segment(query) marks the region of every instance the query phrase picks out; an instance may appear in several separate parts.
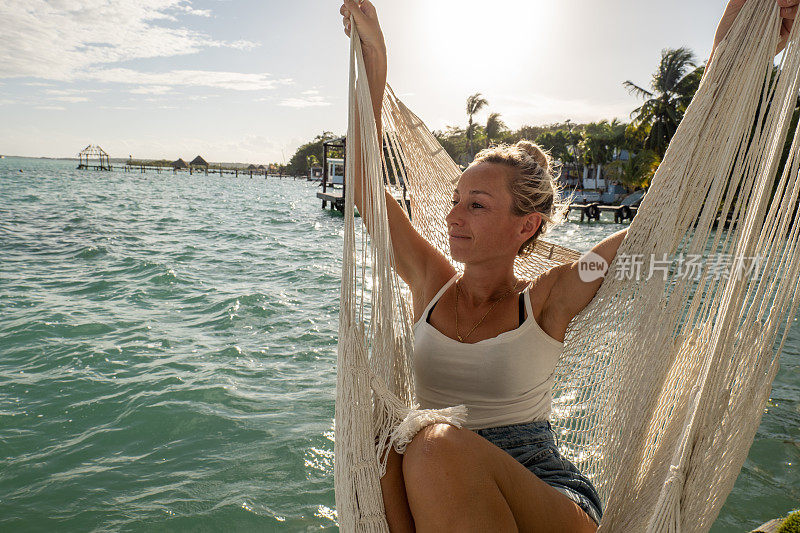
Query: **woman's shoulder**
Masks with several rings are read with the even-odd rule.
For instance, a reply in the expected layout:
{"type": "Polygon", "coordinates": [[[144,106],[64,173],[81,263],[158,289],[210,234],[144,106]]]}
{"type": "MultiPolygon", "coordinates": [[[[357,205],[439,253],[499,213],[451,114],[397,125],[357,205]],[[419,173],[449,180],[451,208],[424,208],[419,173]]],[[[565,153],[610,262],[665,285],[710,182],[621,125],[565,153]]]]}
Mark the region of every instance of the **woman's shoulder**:
{"type": "Polygon", "coordinates": [[[554,310],[553,303],[550,297],[554,286],[560,273],[560,266],[557,266],[541,273],[532,280],[530,287],[530,300],[535,319],[539,325],[540,329],[557,342],[563,343],[568,322],[564,322],[558,312],[554,310]]]}
{"type": "Polygon", "coordinates": [[[534,308],[541,307],[547,302],[554,284],[559,274],[558,265],[542,272],[532,277],[527,282],[526,288],[529,292],[531,298],[531,302],[534,308]]]}
{"type": "Polygon", "coordinates": [[[537,287],[539,288],[546,287],[550,288],[557,278],[559,265],[543,271],[534,276],[530,276],[528,282],[530,287],[537,287]]]}
{"type": "Polygon", "coordinates": [[[456,269],[448,262],[447,264],[441,264],[434,267],[427,274],[424,281],[416,290],[412,288],[413,307],[415,323],[423,311],[435,296],[457,273],[456,269]]]}

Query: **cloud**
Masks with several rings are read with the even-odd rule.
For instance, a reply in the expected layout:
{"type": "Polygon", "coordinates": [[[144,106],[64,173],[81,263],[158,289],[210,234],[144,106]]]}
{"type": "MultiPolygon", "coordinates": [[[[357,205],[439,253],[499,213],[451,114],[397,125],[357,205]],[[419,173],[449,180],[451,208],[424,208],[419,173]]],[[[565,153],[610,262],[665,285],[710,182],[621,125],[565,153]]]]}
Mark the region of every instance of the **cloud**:
{"type": "Polygon", "coordinates": [[[43,92],[50,95],[64,96],[77,95],[88,93],[100,93],[105,91],[98,89],[86,89],[82,88],[80,89],[45,89],[43,92]]]}
{"type": "Polygon", "coordinates": [[[44,105],[40,106],[35,106],[36,109],[43,110],[66,110],[66,108],[62,106],[57,106],[44,105]]]}
{"type": "Polygon", "coordinates": [[[252,41],[242,40],[239,40],[228,43],[226,43],[226,47],[232,48],[240,50],[248,51],[258,47],[261,44],[252,41]]]}
{"type": "Polygon", "coordinates": [[[244,50],[256,47],[256,43],[245,41],[226,42],[213,39],[208,35],[179,26],[177,15],[211,16],[209,11],[193,9],[189,0],[83,0],[79,3],[65,0],[3,0],[0,4],[0,78],[28,77],[64,81],[83,79],[89,74],[96,73],[105,65],[134,59],[166,57],[196,53],[207,48],[231,48],[244,50]]]}
{"type": "Polygon", "coordinates": [[[321,96],[309,96],[304,98],[290,98],[282,100],[279,105],[286,107],[299,108],[316,107],[328,106],[332,105],[321,96]]]}
{"type": "Polygon", "coordinates": [[[73,103],[86,102],[90,99],[86,97],[76,96],[59,96],[52,98],[52,100],[64,102],[73,103]]]}
{"type": "Polygon", "coordinates": [[[188,14],[198,16],[207,17],[207,18],[211,16],[211,11],[209,10],[196,9],[191,7],[189,4],[184,6],[177,6],[176,8],[181,11],[188,14]]]}
{"type": "Polygon", "coordinates": [[[160,85],[154,85],[152,86],[140,86],[132,89],[129,91],[133,94],[165,94],[172,91],[172,87],[160,85]]]}
{"type": "Polygon", "coordinates": [[[159,87],[158,91],[177,86],[188,87],[206,87],[244,91],[267,90],[272,89],[279,85],[288,84],[287,80],[275,80],[265,73],[243,73],[220,71],[188,70],[174,70],[160,73],[154,72],[145,72],[122,68],[96,70],[86,73],[86,78],[93,81],[125,83],[141,85],[137,89],[130,91],[139,94],[163,94],[159,92],[144,92],[141,86],[155,86],[159,87]]]}

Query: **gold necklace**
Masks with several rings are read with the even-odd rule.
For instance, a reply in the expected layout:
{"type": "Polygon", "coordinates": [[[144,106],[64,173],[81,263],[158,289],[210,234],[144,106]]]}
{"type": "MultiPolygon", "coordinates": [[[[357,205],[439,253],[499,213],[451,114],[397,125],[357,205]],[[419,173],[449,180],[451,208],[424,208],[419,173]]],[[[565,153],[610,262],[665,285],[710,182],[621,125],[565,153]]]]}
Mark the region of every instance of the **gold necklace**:
{"type": "Polygon", "coordinates": [[[455,304],[454,302],[456,334],[459,341],[463,342],[483,321],[499,302],[506,298],[509,295],[514,292],[520,281],[517,281],[513,287],[493,304],[487,312],[483,316],[463,338],[459,333],[458,324],[458,296],[459,292],[458,281],[456,281],[455,286],[455,304]]]}

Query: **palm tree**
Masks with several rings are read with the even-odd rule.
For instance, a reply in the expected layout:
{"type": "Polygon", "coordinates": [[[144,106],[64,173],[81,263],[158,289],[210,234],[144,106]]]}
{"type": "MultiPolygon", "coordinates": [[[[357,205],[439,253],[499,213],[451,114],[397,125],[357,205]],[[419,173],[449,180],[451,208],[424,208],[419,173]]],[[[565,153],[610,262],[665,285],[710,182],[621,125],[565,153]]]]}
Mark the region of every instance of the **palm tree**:
{"type": "Polygon", "coordinates": [[[500,117],[500,113],[490,113],[487,119],[487,122],[485,127],[486,143],[486,147],[489,147],[493,139],[497,139],[501,133],[507,129],[507,127],[500,117]]]}
{"type": "Polygon", "coordinates": [[[660,160],[658,156],[655,152],[648,150],[642,150],[634,156],[630,156],[628,160],[617,160],[607,165],[606,170],[609,177],[625,186],[628,190],[642,188],[648,186],[651,179],[658,167],[660,160]]]}
{"type": "Polygon", "coordinates": [[[573,141],[571,133],[565,129],[558,129],[554,131],[544,132],[535,139],[535,142],[549,151],[552,156],[563,164],[568,164],[573,163],[575,158],[571,149],[573,141]]]}
{"type": "Polygon", "coordinates": [[[611,124],[606,119],[596,123],[587,124],[584,128],[583,137],[579,144],[583,157],[583,162],[591,169],[595,169],[595,184],[601,176],[603,165],[612,161],[615,154],[615,143],[617,136],[615,132],[619,127],[619,123],[615,119],[611,124]]]}
{"type": "Polygon", "coordinates": [[[689,48],[682,47],[677,49],[664,49],[658,70],[654,73],[651,83],[652,92],[628,81],[622,84],[632,93],[641,97],[645,100],[644,104],[631,113],[635,126],[647,132],[644,148],[657,152],[659,158],[663,156],[699,84],[704,67],[696,67],[693,53],[689,48]]]}
{"type": "Polygon", "coordinates": [[[610,141],[612,149],[612,159],[617,159],[622,150],[632,151],[629,142],[627,131],[628,124],[620,122],[618,119],[614,118],[610,124],[610,141]]]}
{"type": "Polygon", "coordinates": [[[472,118],[483,108],[488,105],[488,101],[482,97],[481,93],[475,93],[467,98],[466,109],[468,116],[468,126],[466,131],[467,141],[467,148],[470,159],[473,157],[472,142],[475,131],[475,125],[472,118]]]}
{"type": "Polygon", "coordinates": [[[570,152],[572,157],[572,161],[575,165],[575,170],[578,172],[583,161],[583,155],[580,149],[580,142],[582,138],[582,127],[578,127],[568,118],[565,122],[565,127],[567,128],[569,145],[566,149],[570,152]]]}

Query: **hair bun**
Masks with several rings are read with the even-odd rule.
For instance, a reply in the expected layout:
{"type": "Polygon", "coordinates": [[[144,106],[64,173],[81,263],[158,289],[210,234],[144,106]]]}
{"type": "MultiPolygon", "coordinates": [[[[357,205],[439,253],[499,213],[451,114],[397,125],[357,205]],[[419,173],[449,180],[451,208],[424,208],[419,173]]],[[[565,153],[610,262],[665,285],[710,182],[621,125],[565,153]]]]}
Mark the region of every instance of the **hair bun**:
{"type": "Polygon", "coordinates": [[[525,140],[521,140],[516,143],[516,147],[525,152],[530,156],[543,168],[550,172],[552,171],[550,156],[538,145],[532,142],[525,140]]]}

